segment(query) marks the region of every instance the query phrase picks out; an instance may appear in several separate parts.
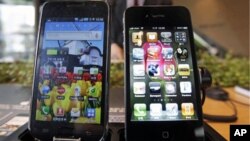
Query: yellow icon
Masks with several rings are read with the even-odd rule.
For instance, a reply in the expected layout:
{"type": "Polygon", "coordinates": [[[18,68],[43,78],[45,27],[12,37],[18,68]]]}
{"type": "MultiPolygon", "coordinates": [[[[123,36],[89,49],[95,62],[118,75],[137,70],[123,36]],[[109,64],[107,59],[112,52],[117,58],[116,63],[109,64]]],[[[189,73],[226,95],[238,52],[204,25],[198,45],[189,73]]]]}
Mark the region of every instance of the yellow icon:
{"type": "Polygon", "coordinates": [[[132,35],[132,42],[137,46],[141,46],[142,44],[143,32],[141,31],[139,32],[133,32],[132,35]]]}
{"type": "Polygon", "coordinates": [[[194,115],[194,110],[193,103],[182,103],[181,105],[182,111],[182,115],[186,116],[190,116],[194,115]]]}
{"type": "Polygon", "coordinates": [[[190,69],[189,64],[179,64],[178,67],[178,71],[179,75],[184,76],[189,76],[190,74],[190,69]]]}
{"type": "Polygon", "coordinates": [[[155,32],[147,32],[147,42],[157,42],[158,40],[157,33],[155,32]]]}

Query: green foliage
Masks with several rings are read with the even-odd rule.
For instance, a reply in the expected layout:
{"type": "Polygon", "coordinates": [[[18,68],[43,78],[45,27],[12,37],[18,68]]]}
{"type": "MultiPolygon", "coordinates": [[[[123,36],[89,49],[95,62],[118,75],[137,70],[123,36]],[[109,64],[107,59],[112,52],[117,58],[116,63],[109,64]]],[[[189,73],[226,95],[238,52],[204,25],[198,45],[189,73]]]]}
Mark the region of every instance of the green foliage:
{"type": "Polygon", "coordinates": [[[244,87],[249,87],[250,85],[250,76],[249,71],[250,63],[248,58],[240,57],[234,57],[229,53],[227,54],[225,58],[222,59],[218,57],[214,56],[211,55],[206,52],[203,51],[198,54],[199,57],[198,62],[199,66],[202,66],[206,68],[211,72],[213,80],[213,84],[225,87],[235,86],[236,85],[240,85],[244,87]]]}
{"type": "MultiPolygon", "coordinates": [[[[228,53],[224,59],[211,55],[205,51],[198,50],[197,54],[198,58],[198,65],[207,68],[211,72],[213,79],[213,85],[219,85],[224,87],[228,87],[236,85],[240,85],[245,87],[249,87],[250,79],[249,71],[250,63],[248,58],[238,57],[234,57],[228,53]]],[[[33,72],[33,63],[18,62],[16,63],[0,63],[0,83],[20,83],[26,86],[31,86],[32,82],[33,72]]],[[[124,65],[121,61],[121,63],[112,63],[110,69],[110,79],[111,87],[124,87],[124,65]]]]}
{"type": "Polygon", "coordinates": [[[33,63],[15,62],[17,63],[0,63],[0,83],[19,83],[25,86],[31,86],[32,82],[33,74],[33,63]]]}

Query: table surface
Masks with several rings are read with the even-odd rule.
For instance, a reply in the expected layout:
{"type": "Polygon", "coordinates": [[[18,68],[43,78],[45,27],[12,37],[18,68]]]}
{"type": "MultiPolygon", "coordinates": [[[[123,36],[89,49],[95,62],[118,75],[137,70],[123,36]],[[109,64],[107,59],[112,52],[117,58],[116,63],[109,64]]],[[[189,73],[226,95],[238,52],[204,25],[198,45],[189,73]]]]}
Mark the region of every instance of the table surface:
{"type": "MultiPolygon", "coordinates": [[[[228,141],[230,137],[229,128],[230,130],[230,125],[237,124],[250,124],[250,106],[248,105],[249,106],[237,103],[239,102],[235,102],[235,101],[239,101],[243,103],[247,103],[250,104],[250,98],[245,96],[243,96],[235,92],[233,88],[224,88],[229,94],[230,99],[235,100],[233,101],[236,106],[238,114],[237,113],[238,119],[236,122],[226,123],[216,122],[208,121],[204,120],[211,126],[225,138],[226,138],[228,141]]],[[[218,115],[218,114],[223,115],[232,115],[233,113],[232,106],[227,102],[219,101],[208,98],[207,98],[203,107],[203,112],[207,114],[218,115]]]]}

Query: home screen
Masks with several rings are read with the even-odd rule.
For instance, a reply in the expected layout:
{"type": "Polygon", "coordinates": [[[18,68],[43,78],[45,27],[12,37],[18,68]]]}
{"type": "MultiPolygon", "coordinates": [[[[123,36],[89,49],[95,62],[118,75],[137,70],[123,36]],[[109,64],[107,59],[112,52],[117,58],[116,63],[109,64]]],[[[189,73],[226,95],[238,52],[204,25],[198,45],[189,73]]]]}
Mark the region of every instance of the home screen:
{"type": "Polygon", "coordinates": [[[36,116],[36,120],[39,121],[67,122],[72,123],[87,123],[100,124],[101,120],[101,106],[102,88],[103,66],[104,26],[103,18],[80,18],[64,19],[52,18],[46,20],[45,25],[42,44],[42,47],[39,51],[39,68],[38,80],[39,80],[37,95],[36,116]]]}
{"type": "Polygon", "coordinates": [[[132,113],[131,114],[131,121],[168,121],[191,120],[197,120],[196,103],[196,95],[194,83],[194,76],[192,59],[191,54],[188,27],[132,27],[129,29],[130,61],[130,97],[132,113]]]}

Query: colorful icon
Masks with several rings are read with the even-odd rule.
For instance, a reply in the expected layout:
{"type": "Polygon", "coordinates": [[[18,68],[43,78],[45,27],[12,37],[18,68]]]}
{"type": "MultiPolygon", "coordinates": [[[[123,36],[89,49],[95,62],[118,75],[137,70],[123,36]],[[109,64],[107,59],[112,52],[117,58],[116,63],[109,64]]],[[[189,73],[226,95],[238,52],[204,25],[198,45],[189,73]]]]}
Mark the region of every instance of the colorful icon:
{"type": "Polygon", "coordinates": [[[145,116],[146,116],[146,104],[140,104],[136,103],[138,104],[134,104],[134,116],[138,117],[145,116]]]}
{"type": "Polygon", "coordinates": [[[88,88],[89,92],[89,96],[90,95],[94,97],[98,97],[95,95],[97,94],[96,87],[94,86],[92,86],[88,88]]]}
{"type": "Polygon", "coordinates": [[[183,43],[187,42],[187,37],[185,32],[175,32],[175,41],[179,43],[183,43]]]}
{"type": "Polygon", "coordinates": [[[147,42],[157,42],[158,40],[157,33],[155,32],[147,32],[147,42]]]}
{"type": "Polygon", "coordinates": [[[42,94],[47,95],[50,91],[50,87],[46,85],[43,85],[42,88],[42,94]]]}
{"type": "Polygon", "coordinates": [[[66,92],[65,88],[60,86],[60,87],[57,88],[57,92],[60,96],[61,95],[65,94],[65,90],[66,92]]]}
{"type": "Polygon", "coordinates": [[[48,115],[50,112],[50,107],[48,106],[42,106],[41,109],[41,113],[44,115],[48,115]]]}
{"type": "Polygon", "coordinates": [[[162,104],[158,103],[153,103],[155,104],[150,104],[150,115],[153,116],[161,116],[162,114],[162,104]]]}
{"type": "Polygon", "coordinates": [[[90,74],[93,75],[97,75],[98,73],[98,68],[90,68],[90,74]]]}
{"type": "Polygon", "coordinates": [[[173,48],[162,48],[162,55],[163,59],[172,59],[173,57],[173,48]]]}
{"type": "Polygon", "coordinates": [[[141,48],[133,48],[133,60],[136,61],[140,61],[144,59],[144,50],[141,48]]]}
{"type": "Polygon", "coordinates": [[[152,62],[154,61],[150,62],[148,60],[147,65],[147,71],[149,76],[151,77],[160,76],[160,67],[158,63],[159,62],[152,62]]]}
{"type": "Polygon", "coordinates": [[[164,64],[163,70],[166,77],[167,76],[171,76],[175,75],[175,68],[174,64],[164,64]]]}
{"type": "Polygon", "coordinates": [[[170,32],[161,32],[161,41],[164,42],[172,42],[172,38],[171,40],[172,36],[172,33],[170,32]]]}
{"type": "Polygon", "coordinates": [[[191,93],[192,91],[192,89],[191,82],[187,81],[183,81],[181,82],[180,83],[180,92],[183,93],[191,93]]]}
{"type": "Polygon", "coordinates": [[[78,108],[72,108],[70,112],[71,116],[72,117],[76,117],[74,118],[80,117],[80,109],[78,108]]]}
{"type": "Polygon", "coordinates": [[[149,89],[151,94],[160,94],[161,92],[161,83],[159,82],[149,82],[149,89]]]}
{"type": "Polygon", "coordinates": [[[174,82],[165,82],[165,88],[166,94],[172,94],[176,93],[176,83],[174,82]]]}
{"type": "Polygon", "coordinates": [[[177,48],[177,57],[180,59],[187,59],[188,57],[188,50],[185,48],[179,48],[181,47],[177,48]]]}
{"type": "Polygon", "coordinates": [[[144,76],[145,74],[145,68],[143,64],[138,64],[140,65],[133,65],[133,75],[136,76],[144,76]]]}
{"type": "Polygon", "coordinates": [[[86,117],[90,118],[94,118],[95,116],[95,108],[88,108],[86,109],[87,111],[86,117]]]}
{"type": "Polygon", "coordinates": [[[167,103],[166,106],[166,114],[169,116],[177,116],[178,114],[178,107],[177,103],[167,103]]]}
{"type": "Polygon", "coordinates": [[[76,86],[74,89],[74,94],[76,97],[80,96],[81,90],[80,86],[76,86]]]}
{"type": "Polygon", "coordinates": [[[182,76],[189,76],[190,74],[190,69],[189,64],[179,64],[178,67],[178,74],[182,76]]]}
{"type": "Polygon", "coordinates": [[[194,115],[194,110],[193,103],[182,103],[181,105],[182,111],[182,115],[186,116],[190,116],[194,115]]]}
{"type": "Polygon", "coordinates": [[[146,90],[145,82],[134,82],[133,85],[133,90],[134,94],[145,94],[146,90]]]}
{"type": "Polygon", "coordinates": [[[135,44],[133,45],[140,46],[142,45],[143,32],[141,31],[139,32],[133,32],[132,35],[132,42],[135,44]]]}
{"type": "Polygon", "coordinates": [[[76,75],[82,75],[83,73],[83,68],[81,67],[74,67],[74,69],[73,73],[76,75]]]}
{"type": "Polygon", "coordinates": [[[65,116],[64,115],[64,109],[60,107],[57,108],[56,116],[61,117],[65,116]]]}
{"type": "Polygon", "coordinates": [[[160,46],[156,45],[154,46],[150,46],[147,50],[147,59],[150,59],[155,60],[156,59],[160,59],[160,46]]]}
{"type": "Polygon", "coordinates": [[[67,71],[67,67],[59,67],[59,73],[66,73],[67,71]]]}

